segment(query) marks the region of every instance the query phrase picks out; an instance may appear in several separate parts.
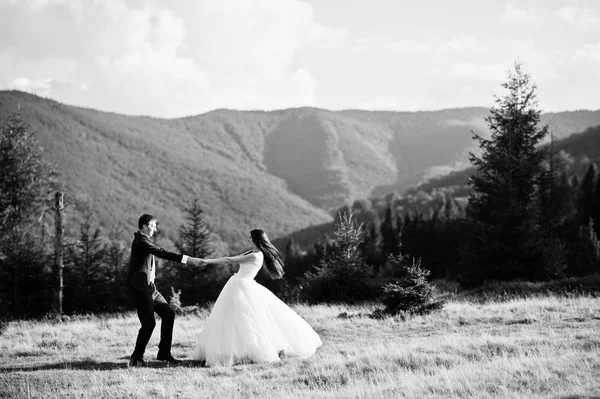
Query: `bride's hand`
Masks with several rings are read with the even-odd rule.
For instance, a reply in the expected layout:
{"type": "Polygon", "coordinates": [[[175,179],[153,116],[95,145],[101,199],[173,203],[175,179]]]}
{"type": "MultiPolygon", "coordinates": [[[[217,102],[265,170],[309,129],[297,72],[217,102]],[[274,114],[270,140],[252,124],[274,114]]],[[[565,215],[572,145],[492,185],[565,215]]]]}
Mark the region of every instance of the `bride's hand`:
{"type": "Polygon", "coordinates": [[[189,257],[187,263],[189,265],[191,265],[197,267],[202,266],[201,259],[199,258],[189,257]]]}

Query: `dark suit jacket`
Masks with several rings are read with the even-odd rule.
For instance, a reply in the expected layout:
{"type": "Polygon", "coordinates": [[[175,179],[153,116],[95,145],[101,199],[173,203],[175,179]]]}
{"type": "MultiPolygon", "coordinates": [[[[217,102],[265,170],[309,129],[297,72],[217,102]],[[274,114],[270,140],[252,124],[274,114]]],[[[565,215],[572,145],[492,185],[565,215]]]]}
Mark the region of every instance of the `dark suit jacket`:
{"type": "Polygon", "coordinates": [[[147,236],[138,231],[134,235],[131,247],[131,254],[128,272],[121,285],[128,287],[132,287],[141,290],[147,290],[148,286],[148,274],[150,271],[154,256],[164,259],[176,262],[181,262],[183,255],[175,252],[164,249],[152,243],[147,236]]]}

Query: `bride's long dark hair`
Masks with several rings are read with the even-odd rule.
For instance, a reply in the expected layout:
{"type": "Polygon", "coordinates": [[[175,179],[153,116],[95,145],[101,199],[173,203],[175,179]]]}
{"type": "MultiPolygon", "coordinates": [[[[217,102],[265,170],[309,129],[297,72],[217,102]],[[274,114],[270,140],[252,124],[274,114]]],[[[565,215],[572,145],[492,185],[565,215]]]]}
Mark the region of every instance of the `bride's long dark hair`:
{"type": "Polygon", "coordinates": [[[281,256],[279,252],[269,240],[265,232],[259,229],[255,229],[250,232],[252,241],[256,246],[264,255],[264,263],[266,266],[267,272],[272,279],[280,279],[284,275],[283,266],[284,264],[281,256]]]}

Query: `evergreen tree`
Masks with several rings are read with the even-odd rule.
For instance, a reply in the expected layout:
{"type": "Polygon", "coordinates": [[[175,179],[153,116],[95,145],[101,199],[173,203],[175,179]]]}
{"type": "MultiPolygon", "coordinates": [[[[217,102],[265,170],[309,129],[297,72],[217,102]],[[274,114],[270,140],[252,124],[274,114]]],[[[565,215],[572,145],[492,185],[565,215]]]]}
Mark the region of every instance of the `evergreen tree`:
{"type": "Polygon", "coordinates": [[[283,257],[285,265],[285,273],[284,278],[286,282],[292,285],[296,285],[299,279],[301,279],[304,274],[307,270],[305,265],[304,258],[299,247],[292,238],[290,238],[283,252],[283,257]]]}
{"type": "Polygon", "coordinates": [[[20,111],[16,111],[0,123],[0,275],[2,281],[0,285],[0,297],[1,307],[9,310],[13,315],[38,314],[49,310],[49,305],[46,301],[46,287],[50,286],[49,276],[51,261],[32,233],[35,221],[40,215],[35,212],[40,204],[46,200],[51,192],[55,173],[50,164],[43,159],[43,149],[36,140],[29,126],[24,122],[20,111]]]}
{"type": "MultiPolygon", "coordinates": [[[[600,235],[600,178],[599,176],[596,180],[596,185],[594,191],[595,206],[594,207],[592,213],[592,217],[594,221],[594,226],[596,234],[600,235]]],[[[599,130],[600,132],[600,127],[599,130]]]]}
{"type": "Polygon", "coordinates": [[[570,185],[575,190],[579,190],[580,186],[581,183],[580,178],[577,174],[573,174],[569,179],[570,185]]]}
{"type": "Polygon", "coordinates": [[[18,317],[40,315],[50,311],[52,300],[52,271],[51,267],[52,263],[51,257],[37,244],[35,237],[31,235],[28,229],[17,226],[11,229],[0,242],[0,296],[0,308],[4,308],[6,313],[0,311],[0,319],[7,316],[18,317]]]}
{"type": "Polygon", "coordinates": [[[128,292],[121,287],[121,282],[127,269],[129,258],[129,249],[122,239],[122,231],[116,224],[111,230],[109,237],[109,241],[105,244],[104,251],[106,256],[105,261],[107,269],[107,280],[111,282],[112,287],[107,287],[107,293],[111,293],[106,305],[110,310],[122,310],[130,299],[128,292]]]}
{"type": "Polygon", "coordinates": [[[443,308],[445,301],[437,298],[437,291],[436,287],[427,281],[430,271],[421,267],[421,259],[415,262],[414,257],[412,265],[406,265],[403,257],[392,255],[391,261],[398,267],[402,267],[405,271],[405,277],[396,281],[385,284],[382,288],[383,293],[382,297],[382,301],[385,306],[384,310],[376,310],[372,315],[376,317],[402,315],[402,316],[415,315],[425,315],[443,308]]]}
{"type": "Polygon", "coordinates": [[[23,222],[39,204],[47,198],[51,191],[55,173],[50,164],[43,159],[43,149],[36,140],[28,125],[23,121],[20,111],[13,113],[0,129],[0,233],[9,231],[13,227],[23,222]]]}
{"type": "Polygon", "coordinates": [[[570,255],[568,258],[568,274],[574,276],[583,276],[595,273],[600,272],[600,243],[594,229],[594,221],[590,218],[587,225],[583,225],[579,227],[578,233],[576,241],[572,243],[570,250],[570,255]]]}
{"type": "Polygon", "coordinates": [[[393,254],[397,254],[398,249],[399,245],[398,236],[399,231],[398,226],[396,214],[393,208],[391,202],[387,205],[383,222],[381,224],[381,242],[382,250],[386,255],[393,254]]]}
{"type": "Polygon", "coordinates": [[[539,191],[543,176],[543,163],[547,152],[539,145],[548,133],[548,126],[539,127],[541,113],[538,109],[535,92],[537,87],[532,83],[529,75],[523,71],[520,64],[515,63],[514,70],[509,73],[508,81],[502,85],[508,92],[504,98],[496,97],[494,106],[486,119],[491,132],[491,138],[487,139],[474,134],[483,152],[480,157],[470,152],[470,160],[478,170],[470,178],[471,189],[467,214],[470,229],[469,240],[462,257],[462,262],[466,270],[465,278],[471,283],[479,283],[486,279],[546,279],[553,276],[554,270],[547,270],[545,252],[548,241],[540,224],[540,200],[539,191]]]}
{"type": "Polygon", "coordinates": [[[373,225],[379,230],[381,222],[379,218],[378,212],[374,210],[371,202],[367,200],[356,200],[353,204],[351,210],[343,213],[348,214],[352,213],[356,223],[361,224],[361,222],[365,226],[373,225]]]}
{"type": "MultiPolygon", "coordinates": [[[[216,287],[224,268],[199,268],[194,266],[177,264],[177,265],[170,264],[170,272],[177,275],[181,292],[182,302],[189,304],[196,304],[210,301],[218,292],[216,287]]],[[[207,258],[211,256],[213,252],[210,245],[211,232],[204,219],[205,214],[200,205],[198,198],[194,198],[190,206],[184,209],[185,213],[185,220],[179,229],[179,237],[175,244],[176,248],[181,252],[194,257],[203,258],[207,258]]]]}
{"type": "Polygon", "coordinates": [[[542,163],[543,167],[538,188],[540,208],[539,217],[539,229],[542,239],[539,245],[544,245],[546,249],[541,252],[539,275],[544,275],[555,278],[563,277],[566,270],[566,248],[564,243],[568,236],[574,214],[573,190],[571,189],[567,175],[567,171],[570,160],[567,154],[562,151],[555,153],[553,140],[551,136],[551,143],[544,148],[548,158],[542,163]]]}
{"type": "Polygon", "coordinates": [[[212,253],[210,246],[210,240],[211,232],[204,219],[204,212],[199,203],[198,199],[194,198],[190,207],[184,209],[186,214],[184,224],[179,227],[179,239],[175,244],[178,250],[193,257],[204,258],[209,257],[212,253]]]}
{"type": "Polygon", "coordinates": [[[123,272],[122,269],[126,267],[128,249],[122,240],[122,229],[116,225],[112,229],[109,238],[109,242],[105,245],[106,262],[112,273],[112,282],[116,290],[119,288],[123,272]]]}
{"type": "Polygon", "coordinates": [[[556,182],[554,192],[554,209],[557,214],[561,216],[561,222],[563,225],[574,219],[576,214],[576,189],[573,185],[573,179],[570,179],[566,170],[563,170],[560,174],[556,182]]]}
{"type": "Polygon", "coordinates": [[[413,257],[411,266],[409,262],[410,256],[402,252],[402,235],[399,233],[398,240],[399,244],[397,254],[388,256],[387,268],[384,273],[384,283],[382,287],[382,301],[386,308],[375,310],[371,316],[375,318],[380,318],[399,315],[403,316],[428,314],[443,307],[444,301],[437,299],[437,289],[427,281],[431,271],[421,267],[421,258],[417,262],[413,257]]]}
{"type": "Polygon", "coordinates": [[[581,182],[578,195],[577,208],[577,214],[576,219],[579,226],[587,224],[590,218],[596,217],[597,209],[599,206],[597,194],[597,187],[599,183],[597,166],[593,163],[591,163],[588,168],[581,182]]]}
{"type": "Polygon", "coordinates": [[[108,286],[112,279],[106,268],[106,248],[100,228],[93,228],[92,221],[93,217],[90,208],[85,209],[78,239],[69,249],[69,266],[65,268],[66,279],[65,300],[66,307],[72,311],[97,311],[106,308],[110,296],[108,286]]]}
{"type": "Polygon", "coordinates": [[[363,240],[363,225],[356,226],[351,215],[341,214],[339,220],[340,220],[334,233],[335,237],[332,247],[326,251],[323,257],[312,271],[306,273],[302,283],[304,299],[314,303],[321,302],[340,302],[353,303],[374,298],[379,294],[374,282],[372,268],[364,262],[359,248],[363,240]]]}
{"type": "Polygon", "coordinates": [[[434,210],[432,215],[432,219],[436,222],[443,222],[454,218],[459,217],[460,211],[459,207],[454,199],[449,193],[445,193],[440,202],[438,206],[434,206],[434,210]]]}
{"type": "Polygon", "coordinates": [[[411,239],[407,240],[406,248],[411,248],[412,253],[419,258],[423,259],[427,265],[433,278],[444,278],[449,279],[453,273],[455,266],[458,260],[458,250],[462,242],[464,235],[461,229],[463,222],[463,211],[457,202],[450,194],[446,193],[438,207],[436,209],[431,220],[425,220],[416,225],[416,229],[411,229],[405,236],[415,236],[411,239]],[[418,242],[419,245],[415,247],[418,242]]]}
{"type": "Polygon", "coordinates": [[[385,260],[382,251],[380,250],[382,241],[381,237],[380,228],[374,224],[368,224],[365,230],[363,242],[360,244],[359,249],[363,255],[365,262],[373,268],[375,273],[378,273],[385,260]]]}

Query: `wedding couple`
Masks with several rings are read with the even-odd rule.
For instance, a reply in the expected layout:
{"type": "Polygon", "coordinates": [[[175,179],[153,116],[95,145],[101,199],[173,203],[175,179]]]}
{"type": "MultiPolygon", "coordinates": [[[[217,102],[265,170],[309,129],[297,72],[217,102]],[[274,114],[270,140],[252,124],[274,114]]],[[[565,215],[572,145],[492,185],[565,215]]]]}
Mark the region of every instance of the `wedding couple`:
{"type": "Polygon", "coordinates": [[[130,367],[146,366],[143,355],[156,324],[154,312],[161,318],[161,335],[156,359],[175,364],[182,362],[171,355],[172,334],[175,314],[165,299],[157,290],[155,284],[156,266],[155,257],[198,267],[208,265],[239,264],[239,270],[227,281],[213,307],[212,311],[199,335],[192,357],[196,360],[205,361],[208,366],[231,365],[243,362],[278,362],[282,353],[304,357],[311,356],[321,344],[320,338],[308,323],[266,288],[253,280],[264,265],[271,278],[281,278],[283,274],[283,262],[280,254],[262,230],[252,230],[248,238],[254,248],[240,255],[213,259],[203,259],[191,257],[164,249],[153,244],[150,239],[157,230],[156,220],[152,215],[144,214],[139,218],[137,231],[132,242],[130,265],[123,284],[128,287],[134,298],[141,327],[138,334],[134,350],[129,361],[130,367]]]}

